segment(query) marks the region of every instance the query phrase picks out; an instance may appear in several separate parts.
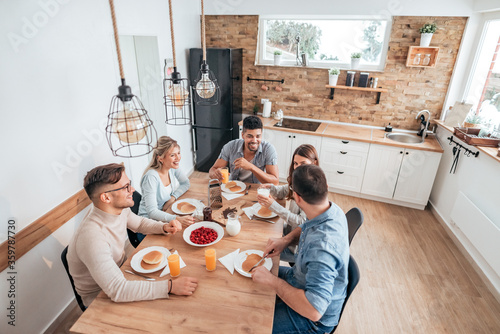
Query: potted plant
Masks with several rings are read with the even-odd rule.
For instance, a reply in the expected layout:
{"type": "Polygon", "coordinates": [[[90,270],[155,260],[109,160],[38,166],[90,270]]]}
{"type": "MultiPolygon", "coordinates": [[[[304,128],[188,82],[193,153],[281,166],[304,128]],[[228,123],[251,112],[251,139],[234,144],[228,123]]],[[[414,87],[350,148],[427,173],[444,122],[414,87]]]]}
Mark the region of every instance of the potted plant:
{"type": "Polygon", "coordinates": [[[329,74],[329,85],[332,86],[337,86],[338,76],[340,72],[339,68],[333,67],[331,68],[330,68],[328,72],[329,74]]]}
{"type": "Polygon", "coordinates": [[[360,52],[356,52],[351,54],[351,69],[357,69],[359,66],[360,61],[362,54],[360,52]]]}
{"type": "Polygon", "coordinates": [[[430,44],[433,35],[437,29],[437,27],[435,23],[430,24],[428,23],[420,27],[419,32],[421,33],[420,46],[423,47],[428,47],[430,44]]]}
{"type": "Polygon", "coordinates": [[[478,115],[473,112],[470,112],[467,116],[463,123],[463,127],[470,128],[480,128],[482,119],[481,116],[478,115]]]}
{"type": "Polygon", "coordinates": [[[280,65],[282,52],[283,51],[277,50],[275,51],[274,52],[274,65],[276,66],[280,65]]]}

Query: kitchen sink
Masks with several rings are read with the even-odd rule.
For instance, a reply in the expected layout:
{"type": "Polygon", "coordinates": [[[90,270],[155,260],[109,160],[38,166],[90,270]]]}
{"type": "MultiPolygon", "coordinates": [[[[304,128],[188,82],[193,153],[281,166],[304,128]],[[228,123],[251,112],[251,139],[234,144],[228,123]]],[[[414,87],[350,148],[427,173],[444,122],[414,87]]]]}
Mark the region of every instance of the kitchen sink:
{"type": "Polygon", "coordinates": [[[390,133],[386,135],[387,138],[401,143],[410,144],[419,144],[423,143],[423,141],[421,137],[413,134],[397,133],[390,133]]]}

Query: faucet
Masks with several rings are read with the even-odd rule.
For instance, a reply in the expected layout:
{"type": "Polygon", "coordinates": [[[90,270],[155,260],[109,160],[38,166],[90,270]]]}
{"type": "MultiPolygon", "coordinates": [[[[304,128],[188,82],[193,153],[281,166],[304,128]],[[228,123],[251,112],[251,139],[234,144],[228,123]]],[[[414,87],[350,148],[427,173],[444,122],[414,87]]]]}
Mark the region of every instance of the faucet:
{"type": "Polygon", "coordinates": [[[421,134],[422,138],[422,142],[424,141],[427,135],[427,132],[430,120],[430,112],[427,110],[422,110],[417,114],[416,119],[418,119],[420,115],[421,121],[421,128],[418,134],[421,134]],[[423,115],[421,116],[422,113],[427,113],[427,121],[425,121],[425,116],[423,115]],[[423,125],[426,127],[422,128],[422,126],[423,125]]]}

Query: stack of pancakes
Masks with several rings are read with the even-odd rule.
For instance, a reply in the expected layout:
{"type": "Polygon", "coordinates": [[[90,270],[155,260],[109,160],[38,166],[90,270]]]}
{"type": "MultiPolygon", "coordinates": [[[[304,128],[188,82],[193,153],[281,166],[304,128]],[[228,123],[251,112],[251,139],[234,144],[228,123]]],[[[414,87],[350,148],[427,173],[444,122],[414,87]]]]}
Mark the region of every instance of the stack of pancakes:
{"type": "Polygon", "coordinates": [[[177,205],[177,209],[183,213],[188,214],[193,213],[196,208],[196,206],[195,206],[190,203],[186,202],[182,202],[177,205]]]}
{"type": "Polygon", "coordinates": [[[230,181],[226,183],[226,189],[228,189],[233,192],[236,192],[241,191],[242,188],[240,186],[239,187],[235,181],[230,181]]]}

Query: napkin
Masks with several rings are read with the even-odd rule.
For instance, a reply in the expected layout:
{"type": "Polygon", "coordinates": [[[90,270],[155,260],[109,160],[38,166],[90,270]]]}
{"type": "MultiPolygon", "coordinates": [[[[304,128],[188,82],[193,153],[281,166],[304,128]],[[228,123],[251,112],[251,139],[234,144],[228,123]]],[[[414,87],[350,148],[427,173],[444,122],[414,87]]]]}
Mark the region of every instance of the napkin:
{"type": "Polygon", "coordinates": [[[230,200],[240,197],[244,195],[243,193],[239,194],[231,194],[223,192],[222,193],[222,197],[223,195],[226,200],[230,200]]]}
{"type": "Polygon", "coordinates": [[[253,207],[254,206],[250,207],[242,208],[243,212],[246,214],[249,219],[253,219],[252,218],[255,213],[255,211],[253,207]]]}
{"type": "MultiPolygon", "coordinates": [[[[168,265],[167,263],[167,265],[163,271],[160,275],[160,277],[166,276],[166,275],[170,274],[170,269],[168,265]]],[[[180,268],[182,268],[186,266],[186,265],[180,256],[179,254],[180,264],[180,268]]],[[[178,254],[178,253],[177,249],[173,254],[178,254]]]]}
{"type": "Polygon", "coordinates": [[[236,257],[239,253],[240,249],[238,249],[234,251],[221,258],[219,258],[219,261],[225,266],[228,271],[232,274],[234,273],[234,262],[236,258],[236,257]]]}

